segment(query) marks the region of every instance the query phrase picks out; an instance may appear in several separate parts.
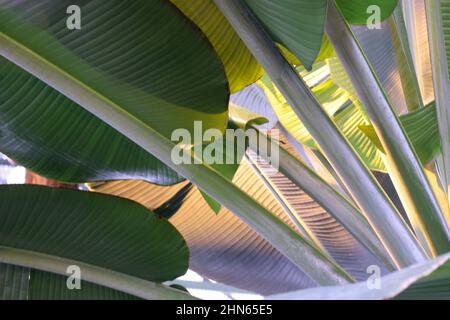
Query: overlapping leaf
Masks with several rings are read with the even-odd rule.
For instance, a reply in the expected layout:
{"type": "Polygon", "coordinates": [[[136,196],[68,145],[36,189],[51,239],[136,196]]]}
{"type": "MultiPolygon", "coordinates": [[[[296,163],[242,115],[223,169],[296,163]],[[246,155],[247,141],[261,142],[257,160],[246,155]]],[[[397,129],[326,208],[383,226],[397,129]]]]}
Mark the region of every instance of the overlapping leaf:
{"type": "Polygon", "coordinates": [[[223,63],[230,85],[231,93],[236,92],[257,81],[265,72],[250,52],[221,12],[211,0],[169,0],[173,3],[201,29],[212,44],[223,63]]]}
{"type": "Polygon", "coordinates": [[[444,43],[446,52],[447,60],[447,64],[449,67],[449,78],[450,76],[450,39],[448,35],[450,34],[449,28],[450,24],[450,1],[448,0],[442,0],[441,2],[440,0],[441,9],[441,13],[444,36],[444,43]]]}
{"type": "Polygon", "coordinates": [[[188,250],[183,239],[175,229],[166,221],[134,202],[114,197],[67,189],[55,189],[39,186],[0,186],[0,246],[54,256],[89,264],[141,278],[150,281],[163,281],[173,279],[185,273],[188,265],[188,250]]]}
{"type": "MultiPolygon", "coordinates": [[[[188,19],[179,14],[170,3],[163,1],[135,1],[132,5],[119,1],[41,1],[37,3],[1,0],[0,5],[0,23],[1,35],[10,41],[26,48],[45,61],[50,68],[58,68],[98,94],[121,106],[128,113],[169,138],[174,129],[185,128],[192,131],[194,121],[202,121],[204,129],[213,128],[224,129],[227,121],[228,86],[223,69],[213,49],[200,32],[188,19]],[[69,4],[83,7],[82,30],[69,30],[66,25],[66,9],[69,4]]],[[[55,179],[74,182],[113,179],[138,178],[161,184],[177,183],[181,178],[143,150],[70,100],[1,57],[0,62],[0,86],[1,138],[0,149],[14,159],[41,174],[55,179]]]]}

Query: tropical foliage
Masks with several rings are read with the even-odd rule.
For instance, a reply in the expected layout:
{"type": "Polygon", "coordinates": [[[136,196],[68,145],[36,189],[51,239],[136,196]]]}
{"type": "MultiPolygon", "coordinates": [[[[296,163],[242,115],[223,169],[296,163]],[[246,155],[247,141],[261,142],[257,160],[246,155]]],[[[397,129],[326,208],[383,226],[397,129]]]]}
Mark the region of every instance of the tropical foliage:
{"type": "Polygon", "coordinates": [[[194,299],[183,287],[169,284],[190,269],[209,279],[273,299],[417,299],[450,298],[450,130],[450,67],[449,0],[133,0],[40,0],[32,1],[0,0],[0,152],[28,170],[58,182],[52,186],[0,185],[0,298],[5,299],[194,299]],[[220,137],[182,145],[189,163],[172,161],[179,141],[174,133],[180,129],[193,137],[214,128],[220,137]],[[248,141],[243,154],[220,143],[237,144],[225,134],[230,129],[255,130],[259,143],[248,141]],[[210,164],[200,161],[204,151],[213,149],[216,156],[234,161],[210,164]],[[278,150],[278,169],[261,150],[261,141],[267,142],[272,150],[278,150]],[[82,287],[70,288],[71,270],[78,270],[82,287]],[[71,19],[79,19],[77,27],[70,27],[71,19]]]}

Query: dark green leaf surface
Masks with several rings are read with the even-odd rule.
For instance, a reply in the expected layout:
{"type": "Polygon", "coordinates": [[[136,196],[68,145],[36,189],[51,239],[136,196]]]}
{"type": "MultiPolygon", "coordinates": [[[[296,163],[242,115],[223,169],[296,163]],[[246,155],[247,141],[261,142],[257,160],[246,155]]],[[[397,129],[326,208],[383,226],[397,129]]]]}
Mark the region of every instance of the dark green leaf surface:
{"type": "Polygon", "coordinates": [[[391,15],[396,6],[397,6],[398,0],[336,0],[336,2],[342,11],[347,21],[352,24],[359,24],[361,25],[366,24],[370,16],[373,15],[373,11],[368,12],[368,8],[373,5],[377,6],[379,7],[381,16],[381,22],[391,15]]]}
{"type": "MultiPolygon", "coordinates": [[[[169,138],[174,129],[185,128],[192,130],[194,121],[203,121],[203,129],[213,128],[224,129],[227,121],[228,85],[223,68],[213,49],[199,30],[167,1],[135,1],[131,4],[120,1],[95,0],[91,1],[42,1],[38,3],[9,1],[0,1],[0,29],[3,35],[25,47],[48,62],[50,66],[59,68],[91,90],[121,106],[128,113],[169,138]],[[83,13],[81,30],[69,30],[66,26],[66,9],[69,4],[79,4],[83,13]]],[[[2,58],[0,62],[0,86],[1,138],[0,149],[13,158],[39,173],[55,179],[74,182],[113,179],[136,178],[162,184],[171,184],[181,180],[178,176],[128,140],[74,103],[2,58]]]]}
{"type": "Polygon", "coordinates": [[[22,300],[27,299],[28,295],[28,289],[29,285],[28,281],[30,274],[30,269],[26,267],[16,266],[8,264],[0,264],[0,300],[22,300]]]}
{"type": "Polygon", "coordinates": [[[235,31],[214,3],[210,0],[169,0],[174,4],[201,29],[214,47],[224,66],[230,85],[231,92],[236,92],[257,81],[264,73],[263,69],[252,55],[235,31]]]}
{"type": "MultiPolygon", "coordinates": [[[[312,72],[305,72],[303,68],[298,68],[303,78],[310,87],[328,114],[333,117],[337,125],[353,146],[367,166],[372,169],[381,171],[385,169],[384,165],[377,148],[357,127],[368,123],[359,102],[353,98],[352,93],[343,89],[341,82],[335,83],[336,77],[330,77],[329,71],[328,67],[323,64],[315,64],[312,72]]],[[[267,77],[263,77],[257,84],[264,90],[264,93],[283,127],[294,137],[301,143],[313,149],[317,148],[317,145],[302,122],[298,118],[293,110],[284,98],[280,92],[267,77]]],[[[343,82],[346,79],[338,79],[343,82]]]]}
{"type": "Polygon", "coordinates": [[[188,265],[188,250],[185,242],[173,226],[137,203],[119,198],[74,190],[49,188],[38,186],[10,186],[0,186],[0,246],[29,251],[81,262],[115,271],[150,281],[164,281],[173,279],[185,273],[188,265]]]}
{"type": "Polygon", "coordinates": [[[0,57],[0,150],[19,163],[44,176],[62,181],[77,182],[137,178],[164,185],[179,182],[182,178],[159,161],[120,133],[53,89],[6,60],[0,57]]]}
{"type": "Polygon", "coordinates": [[[321,49],[324,36],[324,25],[327,4],[326,0],[244,0],[276,42],[280,43],[295,55],[307,69],[310,69],[313,63],[316,59],[321,49]]]}
{"type": "MultiPolygon", "coordinates": [[[[381,29],[371,30],[364,26],[354,26],[352,29],[356,36],[383,87],[393,106],[397,114],[402,114],[410,110],[417,109],[420,105],[417,101],[413,99],[414,89],[414,84],[408,69],[409,68],[399,39],[393,35],[388,23],[385,22],[381,24],[381,29]]],[[[327,61],[330,71],[331,80],[345,90],[350,93],[354,102],[359,98],[352,83],[343,65],[337,56],[332,56],[327,61]]]]}

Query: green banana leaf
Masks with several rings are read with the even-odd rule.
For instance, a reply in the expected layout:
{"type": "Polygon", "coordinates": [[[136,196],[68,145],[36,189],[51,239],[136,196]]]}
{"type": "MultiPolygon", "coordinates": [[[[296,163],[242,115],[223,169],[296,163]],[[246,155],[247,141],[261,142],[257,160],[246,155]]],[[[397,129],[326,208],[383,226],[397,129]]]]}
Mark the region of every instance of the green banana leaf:
{"type": "Polygon", "coordinates": [[[288,0],[244,0],[276,42],[287,48],[307,69],[311,68],[313,63],[316,59],[322,47],[322,43],[324,36],[324,24],[326,13],[327,0],[317,0],[313,1],[307,0],[298,0],[294,1],[288,0]]]}
{"type": "MultiPolygon", "coordinates": [[[[194,121],[202,121],[203,129],[214,128],[224,130],[227,122],[228,85],[222,66],[213,49],[199,30],[172,5],[165,1],[136,1],[131,5],[118,1],[101,0],[76,2],[63,0],[56,3],[52,1],[40,1],[38,5],[28,2],[3,1],[0,5],[0,35],[11,42],[25,46],[40,56],[53,66],[62,70],[115,103],[126,106],[128,112],[170,139],[173,129],[184,128],[192,131],[194,121]],[[79,4],[83,7],[82,29],[73,31],[66,28],[66,9],[69,4],[79,4]],[[162,41],[169,36],[170,42],[162,41]]],[[[132,142],[64,96],[6,60],[0,57],[0,104],[1,120],[0,150],[18,162],[45,176],[62,181],[79,182],[112,179],[142,179],[161,184],[171,184],[181,181],[180,177],[132,142]]]]}
{"type": "MultiPolygon", "coordinates": [[[[212,0],[169,0],[174,4],[202,30],[214,47],[224,66],[230,85],[230,89],[231,93],[235,93],[254,83],[262,77],[264,71],[226,19],[212,0]]],[[[279,47],[290,63],[294,65],[300,65],[302,64],[296,56],[297,53],[302,58],[307,49],[292,36],[288,39],[280,39],[280,43],[288,45],[296,50],[295,54],[290,51],[280,44],[279,47]]],[[[323,41],[314,63],[325,60],[335,52],[325,36],[323,36],[323,41]]],[[[285,13],[285,5],[290,6],[293,4],[286,2],[275,8],[269,8],[275,12],[281,12],[285,13]]],[[[274,23],[279,25],[280,21],[272,21],[275,17],[265,17],[274,23]]],[[[288,26],[283,22],[282,27],[284,28],[288,26]]],[[[254,4],[251,5],[255,8],[254,4]]]]}
{"type": "Polygon", "coordinates": [[[313,300],[317,299],[324,300],[383,300],[396,298],[397,299],[450,299],[450,253],[425,262],[413,265],[409,267],[380,278],[379,288],[372,287],[375,283],[362,282],[355,284],[343,286],[327,287],[317,288],[271,296],[267,299],[294,299],[313,300]]]}
{"type": "MultiPolygon", "coordinates": [[[[441,152],[441,141],[439,133],[438,122],[435,103],[433,103],[426,107],[404,115],[400,116],[400,120],[412,145],[418,156],[422,164],[426,165],[432,162],[441,152]]],[[[372,125],[368,126],[359,126],[360,130],[374,143],[381,152],[385,153],[384,149],[372,125]]]]}
{"type": "Polygon", "coordinates": [[[335,0],[344,15],[344,16],[349,23],[363,25],[367,24],[367,20],[374,12],[368,12],[368,8],[373,5],[378,6],[380,10],[380,20],[382,21],[389,17],[392,13],[398,4],[398,0],[335,0]]]}
{"type": "Polygon", "coordinates": [[[0,241],[0,262],[41,269],[55,273],[56,268],[67,261],[80,266],[82,272],[81,277],[89,281],[93,268],[99,268],[106,273],[111,271],[141,279],[140,281],[160,282],[174,279],[187,271],[189,255],[185,241],[174,227],[166,221],[135,202],[115,197],[68,189],[55,189],[41,186],[21,185],[1,185],[0,190],[0,241]]]}
{"type": "Polygon", "coordinates": [[[224,66],[230,85],[230,89],[232,93],[236,92],[257,81],[265,72],[241,40],[229,23],[212,0],[169,0],[174,4],[201,29],[213,46],[220,58],[224,66]]]}
{"type": "Polygon", "coordinates": [[[182,180],[180,176],[123,135],[47,85],[0,56],[0,150],[18,163],[44,176],[61,181],[80,183],[89,181],[137,178],[164,185],[177,183],[182,180]]]}

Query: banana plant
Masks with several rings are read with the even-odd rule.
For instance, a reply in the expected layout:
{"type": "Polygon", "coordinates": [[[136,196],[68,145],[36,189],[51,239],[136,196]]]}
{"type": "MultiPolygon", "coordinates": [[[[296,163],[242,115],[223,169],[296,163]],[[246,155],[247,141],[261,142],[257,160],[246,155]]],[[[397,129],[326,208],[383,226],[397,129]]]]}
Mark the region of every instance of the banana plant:
{"type": "Polygon", "coordinates": [[[274,299],[328,299],[447,298],[449,282],[450,220],[448,194],[448,143],[446,105],[448,98],[447,0],[426,0],[426,7],[408,1],[386,0],[158,0],[28,1],[0,0],[0,151],[16,163],[50,179],[83,186],[84,191],[42,186],[0,185],[0,297],[4,299],[195,299],[186,289],[166,284],[184,274],[189,268],[210,279],[274,299]],[[229,129],[253,132],[257,140],[245,140],[243,153],[236,157],[236,149],[223,147],[237,141],[227,136],[229,129]],[[208,164],[203,161],[204,150],[215,150],[214,155],[234,159],[233,163],[208,164]],[[433,74],[435,102],[429,96],[427,72],[433,74]],[[431,47],[429,71],[419,48],[431,47]],[[420,28],[410,12],[419,12],[426,28],[420,28]],[[278,161],[275,165],[262,145],[277,153],[278,161]],[[201,141],[180,141],[181,131],[201,141]],[[368,272],[375,269],[380,272],[374,283],[368,272]],[[174,161],[174,152],[184,153],[182,162],[174,161]],[[284,135],[276,138],[279,127],[284,135]]]}

